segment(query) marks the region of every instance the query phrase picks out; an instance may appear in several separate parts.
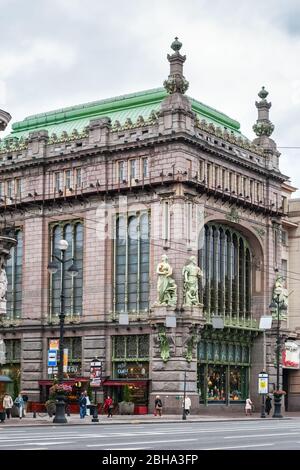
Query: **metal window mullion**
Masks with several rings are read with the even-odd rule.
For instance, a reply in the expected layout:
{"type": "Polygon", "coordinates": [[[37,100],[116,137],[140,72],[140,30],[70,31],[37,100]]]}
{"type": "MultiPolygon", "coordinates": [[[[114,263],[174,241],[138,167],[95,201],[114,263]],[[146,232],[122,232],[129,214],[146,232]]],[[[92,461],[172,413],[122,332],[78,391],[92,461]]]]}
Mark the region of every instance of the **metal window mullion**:
{"type": "Polygon", "coordinates": [[[239,255],[240,251],[239,248],[240,242],[240,238],[238,237],[236,237],[237,242],[236,249],[236,260],[235,258],[236,268],[237,277],[236,286],[236,311],[237,321],[239,321],[239,306],[240,306],[239,302],[240,298],[239,294],[240,280],[240,268],[239,255]]]}
{"type": "Polygon", "coordinates": [[[12,268],[12,272],[11,276],[12,282],[11,303],[11,307],[10,318],[14,319],[15,317],[15,285],[16,281],[15,276],[15,271],[16,255],[16,248],[15,246],[12,250],[12,263],[11,261],[12,268]]]}
{"type": "MultiPolygon", "coordinates": [[[[251,303],[252,295],[252,286],[253,282],[252,275],[252,255],[250,249],[249,252],[249,311],[249,316],[252,323],[252,301],[251,303]]],[[[250,352],[250,348],[249,346],[249,350],[250,352]]]]}
{"type": "Polygon", "coordinates": [[[128,256],[128,214],[126,214],[125,223],[125,234],[126,232],[125,238],[126,242],[125,243],[125,288],[124,309],[127,314],[128,310],[128,261],[129,263],[128,256]]]}
{"type": "MultiPolygon", "coordinates": [[[[50,319],[52,318],[53,296],[53,274],[50,275],[49,284],[49,315],[50,319]]],[[[53,258],[53,235],[55,227],[56,226],[52,226],[51,228],[50,235],[50,255],[51,261],[53,258]]]]}
{"type": "Polygon", "coordinates": [[[226,287],[225,278],[226,268],[225,264],[226,256],[225,258],[226,240],[225,232],[223,229],[223,237],[221,237],[221,251],[222,255],[220,265],[220,276],[222,272],[221,283],[220,282],[221,287],[221,291],[222,309],[221,313],[224,318],[225,316],[226,310],[225,306],[226,304],[226,287]]]}
{"type": "Polygon", "coordinates": [[[215,313],[217,314],[219,310],[218,298],[219,294],[218,290],[219,282],[220,271],[219,268],[219,255],[220,257],[219,248],[219,242],[220,234],[218,228],[219,227],[215,227],[214,246],[214,253],[215,273],[215,313]]]}
{"type": "Polygon", "coordinates": [[[211,299],[210,279],[211,264],[210,262],[211,258],[210,254],[211,240],[211,227],[209,226],[208,232],[208,236],[206,242],[206,248],[207,246],[206,255],[206,259],[207,279],[207,306],[207,312],[209,317],[210,317],[211,299]]]}
{"type": "Polygon", "coordinates": [[[230,320],[231,322],[232,316],[232,234],[233,233],[229,232],[229,239],[227,239],[227,259],[228,279],[228,300],[229,314],[230,320]]]}
{"type": "Polygon", "coordinates": [[[116,292],[117,286],[116,282],[117,274],[117,253],[116,255],[117,247],[117,217],[114,217],[114,231],[113,250],[113,263],[114,269],[113,288],[113,312],[115,315],[116,311],[116,292]]]}
{"type": "MultiPolygon", "coordinates": [[[[70,316],[74,317],[73,316],[74,314],[75,294],[75,276],[72,276],[71,279],[71,300],[70,311],[71,309],[70,316]]],[[[71,224],[72,230],[72,255],[71,253],[72,260],[76,261],[75,257],[76,255],[75,249],[76,237],[76,222],[75,224],[71,224]]]]}
{"type": "Polygon", "coordinates": [[[246,271],[247,259],[247,248],[245,243],[244,241],[244,246],[243,257],[244,255],[243,264],[243,317],[245,321],[246,319],[246,295],[247,289],[246,285],[247,279],[246,271]]]}
{"type": "Polygon", "coordinates": [[[140,272],[141,268],[140,263],[141,235],[140,227],[141,215],[140,213],[137,217],[137,230],[138,234],[137,249],[138,250],[137,255],[137,286],[136,305],[136,311],[139,312],[140,308],[140,272]]]}

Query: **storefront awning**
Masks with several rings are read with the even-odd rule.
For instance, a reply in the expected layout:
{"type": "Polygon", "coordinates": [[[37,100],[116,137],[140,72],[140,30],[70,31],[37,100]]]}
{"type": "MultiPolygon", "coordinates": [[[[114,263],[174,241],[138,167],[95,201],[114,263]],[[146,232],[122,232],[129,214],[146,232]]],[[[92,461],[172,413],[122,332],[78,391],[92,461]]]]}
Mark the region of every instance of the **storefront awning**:
{"type": "Polygon", "coordinates": [[[5,383],[9,383],[13,382],[11,378],[3,375],[0,375],[0,382],[5,383]]]}
{"type": "MultiPolygon", "coordinates": [[[[78,382],[89,382],[89,378],[83,377],[77,377],[75,378],[69,379],[65,379],[63,382],[63,384],[68,385],[72,385],[78,382]]],[[[47,379],[49,380],[40,380],[38,381],[39,385],[53,385],[53,380],[51,380],[47,379]]]]}
{"type": "Polygon", "coordinates": [[[134,386],[146,386],[148,382],[147,380],[117,380],[111,379],[113,380],[105,380],[102,385],[105,386],[123,386],[127,385],[134,386]]]}

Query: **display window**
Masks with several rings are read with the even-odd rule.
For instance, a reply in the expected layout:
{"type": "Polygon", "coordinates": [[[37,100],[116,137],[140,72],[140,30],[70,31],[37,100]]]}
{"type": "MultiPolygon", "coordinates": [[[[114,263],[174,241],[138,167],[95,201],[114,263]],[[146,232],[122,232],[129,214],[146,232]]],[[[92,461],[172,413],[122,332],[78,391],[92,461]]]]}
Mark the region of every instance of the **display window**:
{"type": "Polygon", "coordinates": [[[226,366],[208,366],[207,377],[207,401],[226,401],[226,366]]]}

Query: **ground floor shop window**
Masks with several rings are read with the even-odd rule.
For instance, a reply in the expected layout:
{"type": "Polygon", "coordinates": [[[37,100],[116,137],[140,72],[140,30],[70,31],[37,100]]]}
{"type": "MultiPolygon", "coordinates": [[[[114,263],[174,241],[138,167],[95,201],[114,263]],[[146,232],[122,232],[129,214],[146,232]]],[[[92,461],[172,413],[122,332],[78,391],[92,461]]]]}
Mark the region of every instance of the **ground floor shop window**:
{"type": "Polygon", "coordinates": [[[229,401],[233,402],[246,400],[248,392],[248,383],[249,367],[224,365],[206,364],[198,365],[198,388],[200,401],[206,403],[216,402],[218,403],[222,402],[225,403],[229,401]]]}

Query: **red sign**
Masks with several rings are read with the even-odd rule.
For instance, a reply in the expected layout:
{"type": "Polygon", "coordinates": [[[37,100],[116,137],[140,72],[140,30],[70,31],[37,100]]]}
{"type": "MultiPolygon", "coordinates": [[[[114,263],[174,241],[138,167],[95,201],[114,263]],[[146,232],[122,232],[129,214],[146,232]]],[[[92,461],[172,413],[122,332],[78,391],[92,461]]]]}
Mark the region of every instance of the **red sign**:
{"type": "Polygon", "coordinates": [[[92,361],[90,367],[90,386],[93,387],[100,387],[102,382],[102,362],[96,359],[92,361]]]}

